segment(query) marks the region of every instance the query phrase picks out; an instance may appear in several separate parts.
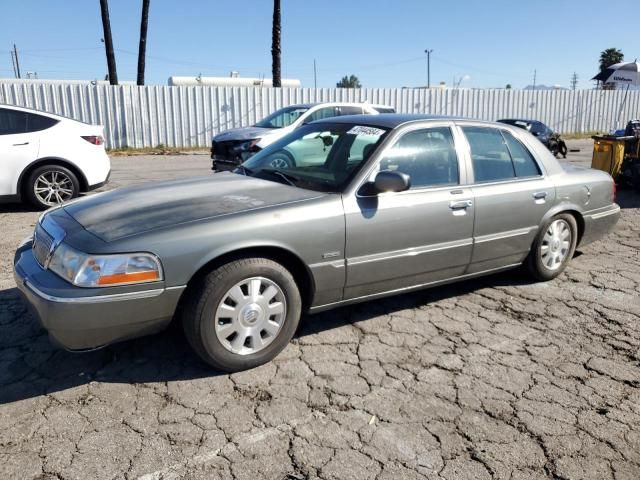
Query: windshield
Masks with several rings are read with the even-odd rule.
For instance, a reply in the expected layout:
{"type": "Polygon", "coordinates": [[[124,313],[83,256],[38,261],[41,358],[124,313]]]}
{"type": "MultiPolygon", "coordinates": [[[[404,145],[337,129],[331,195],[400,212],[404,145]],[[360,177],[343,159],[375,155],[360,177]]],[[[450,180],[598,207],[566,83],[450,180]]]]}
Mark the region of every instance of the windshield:
{"type": "Polygon", "coordinates": [[[308,189],[329,192],[341,192],[386,136],[388,129],[343,123],[314,123],[300,128],[256,154],[243,164],[237,171],[244,174],[308,189]]]}
{"type": "Polygon", "coordinates": [[[309,109],[305,107],[286,107],[276,111],[255,124],[256,127],[269,128],[281,128],[289,126],[293,123],[303,114],[309,109]]]}

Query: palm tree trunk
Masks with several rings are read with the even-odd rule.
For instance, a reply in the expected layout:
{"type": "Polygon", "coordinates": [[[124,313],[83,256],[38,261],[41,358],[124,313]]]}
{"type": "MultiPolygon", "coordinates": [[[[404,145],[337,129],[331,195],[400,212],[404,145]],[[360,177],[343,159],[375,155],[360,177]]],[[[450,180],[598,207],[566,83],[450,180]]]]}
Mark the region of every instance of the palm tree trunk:
{"type": "Polygon", "coordinates": [[[108,0],[100,0],[102,21],[103,27],[105,48],[106,52],[109,80],[111,85],[118,85],[118,82],[115,57],[113,45],[108,6],[108,0]]]}
{"type": "Polygon", "coordinates": [[[273,20],[272,31],[272,46],[271,50],[272,56],[272,75],[273,87],[281,87],[281,4],[280,0],[274,0],[273,20]]]}
{"type": "Polygon", "coordinates": [[[137,85],[144,85],[146,50],[147,31],[150,0],[143,0],[142,5],[141,25],[140,29],[139,50],[138,57],[137,80],[137,85]]]}

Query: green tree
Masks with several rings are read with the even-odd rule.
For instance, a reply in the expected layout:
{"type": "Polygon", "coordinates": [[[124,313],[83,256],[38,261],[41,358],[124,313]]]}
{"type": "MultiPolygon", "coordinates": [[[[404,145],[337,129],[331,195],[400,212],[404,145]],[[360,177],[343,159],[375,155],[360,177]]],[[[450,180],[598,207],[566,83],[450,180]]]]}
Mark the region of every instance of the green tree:
{"type": "Polygon", "coordinates": [[[506,83],[505,89],[511,89],[512,87],[510,83],[508,83],[507,85],[506,83]]]}
{"type": "Polygon", "coordinates": [[[344,76],[336,85],[337,88],[362,88],[362,86],[357,76],[353,75],[348,76],[344,76]]]}
{"type": "Polygon", "coordinates": [[[271,50],[272,56],[272,77],[273,87],[281,87],[281,0],[274,0],[272,28],[272,46],[271,50]]]}
{"type": "MultiPolygon", "coordinates": [[[[622,62],[624,58],[623,52],[616,48],[609,48],[604,50],[600,53],[599,62],[599,69],[602,74],[609,66],[622,62]]],[[[604,89],[615,89],[615,84],[603,84],[602,87],[604,89]]]]}

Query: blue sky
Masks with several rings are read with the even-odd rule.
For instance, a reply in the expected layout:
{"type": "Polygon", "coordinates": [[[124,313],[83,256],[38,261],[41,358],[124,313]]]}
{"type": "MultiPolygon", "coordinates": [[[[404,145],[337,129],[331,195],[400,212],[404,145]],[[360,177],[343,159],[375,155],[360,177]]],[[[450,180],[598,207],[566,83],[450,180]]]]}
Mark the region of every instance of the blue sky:
{"type": "MultiPolygon", "coordinates": [[[[393,87],[426,85],[426,48],[433,49],[431,64],[431,83],[459,81],[463,87],[504,87],[508,82],[518,89],[532,83],[535,68],[538,84],[568,86],[573,71],[579,74],[579,88],[591,88],[590,78],[596,73],[599,52],[608,47],[620,48],[628,61],[640,56],[637,30],[604,11],[602,0],[487,0],[483,1],[373,0],[282,0],[283,20],[283,78],[299,78],[304,86],[313,87],[313,59],[318,63],[318,87],[332,87],[345,74],[356,74],[365,87],[393,87]]],[[[151,0],[146,84],[166,84],[169,75],[188,75],[227,76],[232,69],[246,77],[271,76],[270,54],[272,2],[268,0],[151,0]]],[[[106,69],[98,0],[3,0],[0,16],[0,77],[13,77],[9,51],[14,42],[18,45],[22,72],[37,71],[40,78],[91,79],[104,77],[106,69]]],[[[109,0],[119,80],[135,80],[141,0],[109,0]]],[[[627,18],[640,18],[640,4],[624,1],[615,8],[627,18]]]]}

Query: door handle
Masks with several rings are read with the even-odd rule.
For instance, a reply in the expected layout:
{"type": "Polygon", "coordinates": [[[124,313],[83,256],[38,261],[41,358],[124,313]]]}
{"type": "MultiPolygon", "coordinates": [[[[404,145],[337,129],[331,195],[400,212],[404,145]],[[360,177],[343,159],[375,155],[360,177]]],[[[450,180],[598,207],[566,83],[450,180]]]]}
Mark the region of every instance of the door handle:
{"type": "Polygon", "coordinates": [[[30,142],[26,142],[22,143],[18,143],[12,145],[14,146],[22,146],[30,144],[28,143],[30,142]]]}
{"type": "Polygon", "coordinates": [[[473,202],[470,200],[463,200],[461,201],[451,201],[449,204],[449,208],[453,210],[458,210],[465,209],[469,208],[473,206],[473,202]]]}
{"type": "Polygon", "coordinates": [[[541,192],[537,192],[533,193],[533,198],[537,200],[546,198],[548,194],[546,191],[539,191],[541,192]]]}

